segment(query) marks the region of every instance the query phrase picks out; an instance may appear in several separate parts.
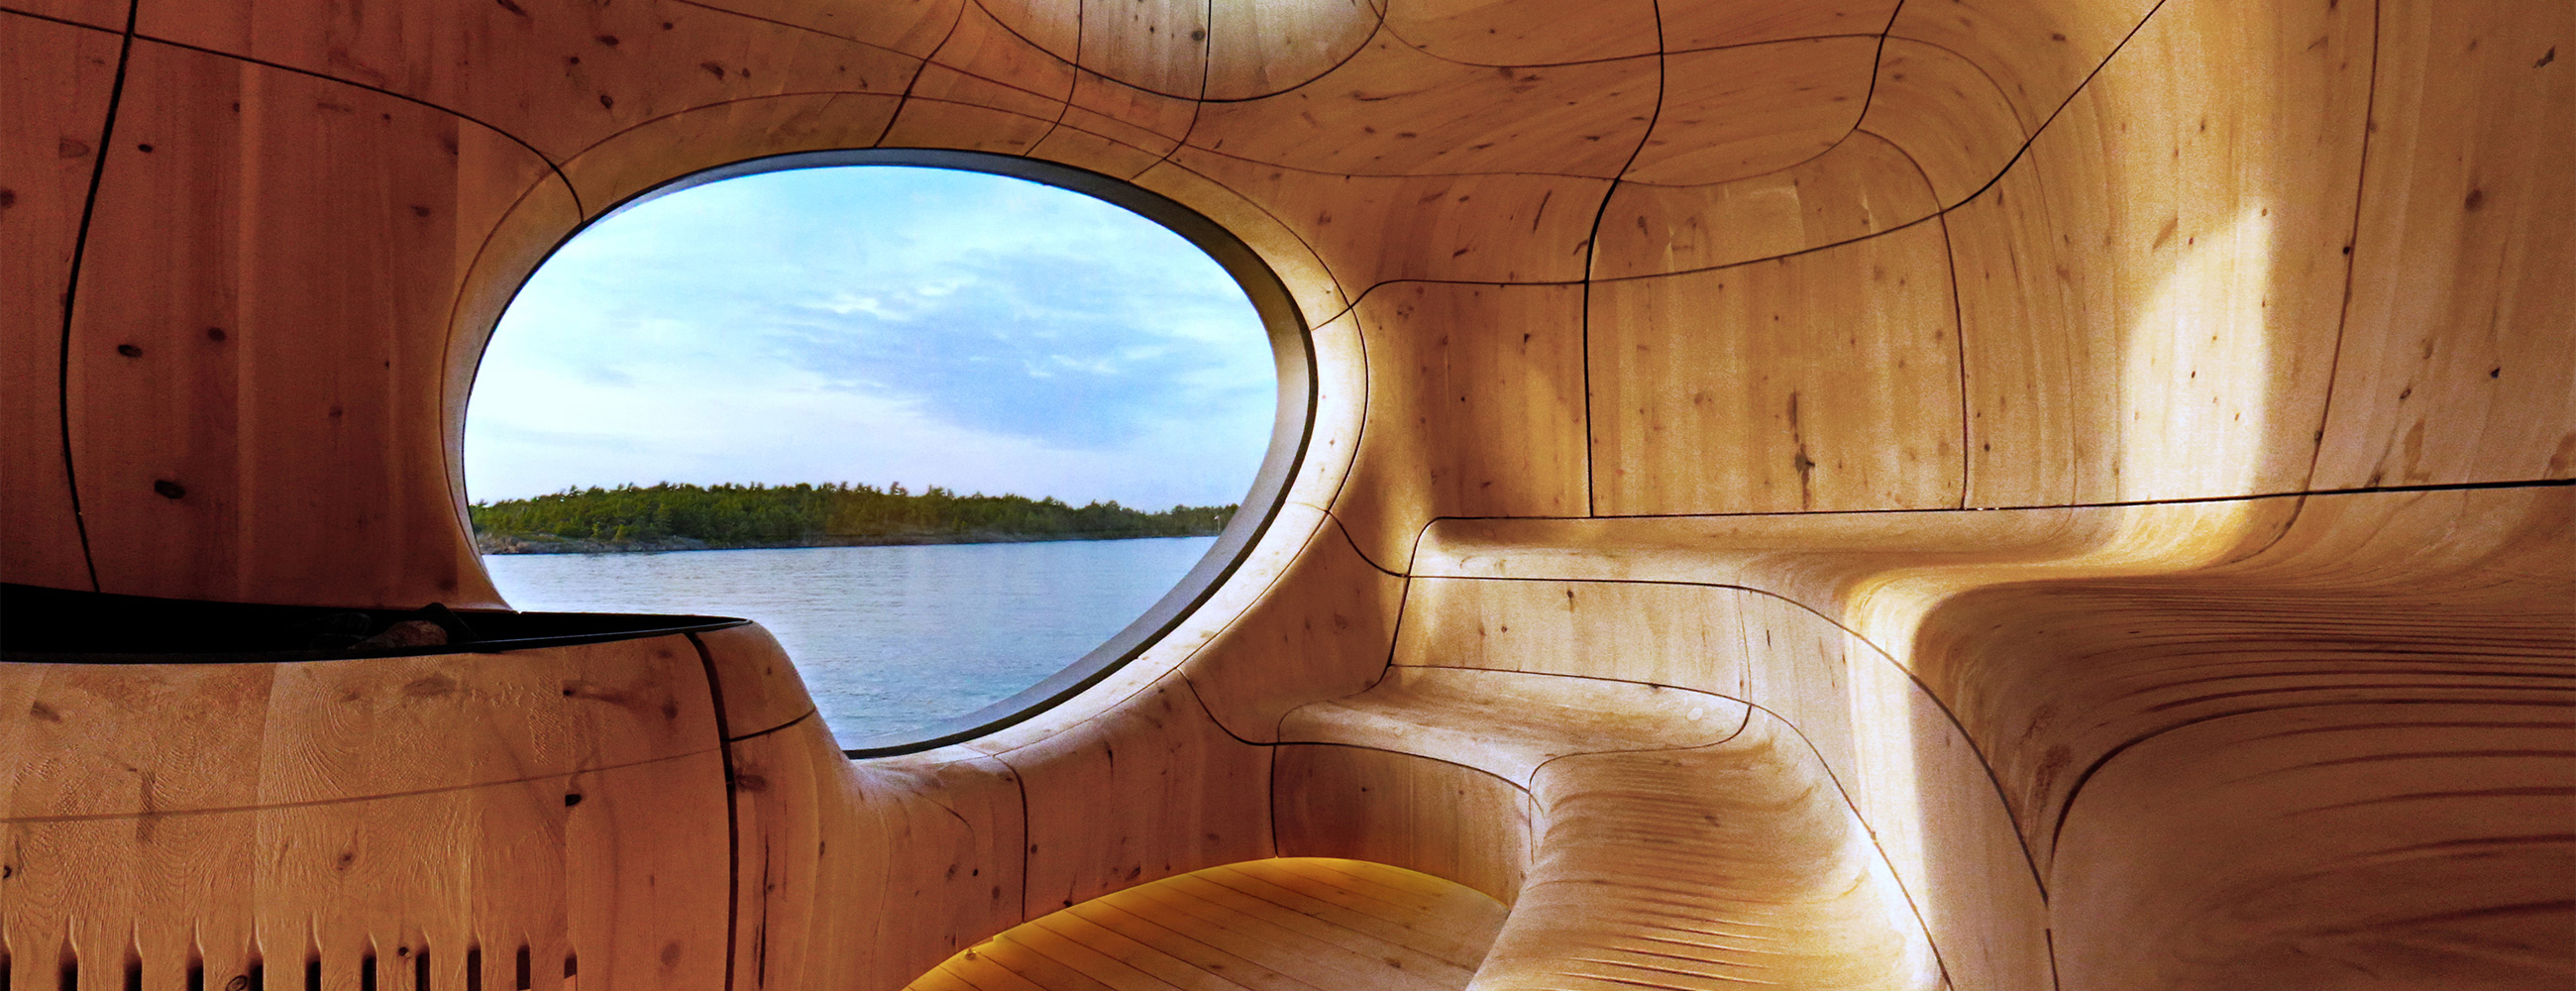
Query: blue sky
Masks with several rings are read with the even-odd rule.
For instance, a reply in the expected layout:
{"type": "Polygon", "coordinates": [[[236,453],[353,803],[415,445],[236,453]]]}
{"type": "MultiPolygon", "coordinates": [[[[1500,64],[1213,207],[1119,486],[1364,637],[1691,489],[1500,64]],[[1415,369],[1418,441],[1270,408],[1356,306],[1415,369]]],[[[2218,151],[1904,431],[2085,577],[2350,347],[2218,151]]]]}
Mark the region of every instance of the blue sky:
{"type": "Polygon", "coordinates": [[[578,234],[534,275],[504,315],[480,369],[468,413],[465,450],[469,498],[486,501],[615,483],[849,481],[1118,502],[1147,509],[1241,500],[1268,443],[1277,390],[1266,336],[1250,303],[1218,265],[1174,233],[1120,208],[1068,191],[981,173],[874,166],[776,172],[701,186],[642,204],[578,234]]]}

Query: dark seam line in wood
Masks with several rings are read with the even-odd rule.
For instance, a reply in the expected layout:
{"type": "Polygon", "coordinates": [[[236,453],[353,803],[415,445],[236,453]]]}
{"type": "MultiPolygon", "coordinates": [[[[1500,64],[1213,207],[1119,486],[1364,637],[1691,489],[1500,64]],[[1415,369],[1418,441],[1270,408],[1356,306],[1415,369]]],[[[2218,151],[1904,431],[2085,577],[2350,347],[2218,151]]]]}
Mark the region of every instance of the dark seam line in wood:
{"type": "MultiPolygon", "coordinates": [[[[1325,258],[1304,235],[1269,206],[1250,197],[1190,166],[1172,159],[1184,148],[1222,157],[1232,157],[1176,141],[1174,147],[1165,153],[1152,165],[1136,174],[1137,179],[1156,168],[1167,165],[1198,177],[1237,197],[1245,204],[1277,224],[1280,230],[1296,241],[1324,272],[1333,293],[1345,301],[1342,308],[1319,320],[1310,320],[1310,327],[1321,327],[1352,313],[1356,307],[1358,297],[1353,296],[1325,258]]],[[[1296,300],[1294,287],[1287,287],[1292,304],[1296,300]]]]}
{"type": "Polygon", "coordinates": [[[723,773],[723,799],[726,809],[728,882],[725,945],[725,989],[734,989],[739,923],[742,896],[741,877],[741,831],[738,806],[740,792],[720,678],[712,653],[697,633],[684,634],[700,658],[707,682],[723,773]]]}
{"type": "MultiPolygon", "coordinates": [[[[1598,501],[1596,416],[1594,412],[1591,332],[1592,328],[1592,291],[1600,258],[1599,242],[1604,221],[1621,182],[1615,175],[1603,190],[1586,237],[1582,286],[1578,303],[1581,357],[1580,374],[1583,388],[1585,512],[1587,516],[1597,513],[1598,501]]],[[[1657,33],[1655,100],[1645,127],[1617,174],[1622,176],[1633,168],[1660,122],[1660,114],[1669,89],[1668,55],[1663,52],[1663,23],[1659,0],[1653,0],[1651,7],[1657,33]]],[[[1415,538],[1417,554],[1422,534],[1430,528],[1427,520],[1415,538]]]]}
{"type": "MultiPolygon", "coordinates": [[[[1168,674],[1179,681],[1181,690],[1186,693],[1213,725],[1230,738],[1241,744],[1258,747],[1266,744],[1246,738],[1227,727],[1222,719],[1218,718],[1199,693],[1194,683],[1177,664],[1168,674]]],[[[1138,695],[1144,694],[1141,690],[1138,695]]]]}
{"type": "Polygon", "coordinates": [[[720,14],[831,38],[905,58],[919,60],[923,58],[886,45],[805,25],[749,13],[715,5],[704,0],[670,0],[668,1],[720,14]]]}
{"type": "Polygon", "coordinates": [[[129,0],[126,25],[121,37],[119,55],[95,151],[95,157],[61,297],[61,331],[58,349],[56,404],[66,489],[84,564],[93,593],[102,591],[80,496],[79,475],[75,458],[69,385],[79,277],[86,260],[86,247],[114,136],[115,125],[130,64],[140,0],[129,0]]]}
{"type": "MultiPolygon", "coordinates": [[[[1883,647],[1823,611],[1782,593],[1744,585],[1706,581],[1603,578],[1540,578],[1465,576],[1421,576],[1470,581],[1552,581],[1594,584],[1654,585],[1725,588],[1761,595],[1795,606],[1832,626],[1874,653],[1908,680],[1917,692],[1937,707],[1964,741],[1993,788],[1999,805],[2008,811],[2011,807],[2008,795],[1983,748],[1951,709],[1949,704],[1883,647]]],[[[2023,835],[2016,819],[2013,829],[2032,876],[2045,900],[2047,883],[2038,870],[2028,837],[2023,835]]]]}
{"type": "Polygon", "coordinates": [[[1487,769],[1439,757],[1365,744],[1319,740],[1283,740],[1277,746],[1281,748],[1296,747],[1326,747],[1380,753],[1437,763],[1473,772],[1491,778],[1525,794],[1530,790],[1507,777],[1487,769]]]}
{"type": "MultiPolygon", "coordinates": [[[[930,64],[929,56],[915,57],[912,75],[905,83],[894,112],[888,116],[887,121],[870,147],[884,147],[885,140],[915,98],[914,92],[930,64]]],[[[932,55],[946,46],[964,19],[964,12],[962,4],[955,18],[942,34],[940,40],[929,49],[932,55]]]]}
{"type": "Polygon", "coordinates": [[[1360,547],[1358,542],[1341,519],[1330,511],[1326,509],[1325,516],[1342,535],[1354,552],[1370,567],[1387,576],[1400,579],[1410,578],[1410,573],[1392,570],[1378,563],[1369,556],[1366,550],[1360,547]]]}
{"type": "Polygon", "coordinates": [[[2334,345],[2329,354],[2329,364],[2325,377],[2327,385],[2313,437],[2308,469],[2302,481],[2303,487],[2314,485],[2332,412],[2343,347],[2350,320],[2357,260],[2359,256],[2359,233],[2369,181],[2369,155],[2372,136],[2375,132],[2376,95],[2378,91],[2382,41],[2379,4],[2374,1],[2372,13],[2371,67],[2365,100],[2361,145],[2355,176],[2354,206],[2352,224],[2343,248],[2345,256],[2345,272],[2334,345]]]}
{"type": "Polygon", "coordinates": [[[1482,63],[1453,58],[1431,52],[1390,29],[1390,34],[1421,55],[1457,66],[1480,69],[1507,68],[1551,68],[1593,66],[1660,56],[1690,55],[1738,49],[1819,41],[1884,37],[1883,33],[1859,32],[1806,35],[1666,50],[1661,43],[1660,9],[1657,5],[1658,37],[1657,50],[1631,54],[1553,62],[1511,63],[1482,63]]]}
{"type": "MultiPolygon", "coordinates": [[[[2124,741],[2105,752],[2070,782],[2051,831],[2051,849],[2054,854],[2076,801],[2093,776],[2116,758],[2138,745],[2163,735],[2204,724],[2239,717],[2311,709],[2405,705],[2480,706],[2534,706],[2564,710],[2566,702],[2546,699],[2491,699],[2353,698],[2330,701],[2278,705],[2208,714],[2152,730],[2124,741]]],[[[2319,690],[2330,690],[2335,686],[2319,686],[2319,690]]]]}
{"type": "Polygon", "coordinates": [[[2279,492],[2221,496],[2179,497],[2169,499],[1955,508],[1881,508],[1805,511],[1764,511],[1658,514],[1617,514],[1594,517],[1552,516],[1440,516],[1433,521],[1523,521],[1584,522],[1596,520],[1669,520],[1751,518],[1812,519],[1851,515],[1926,514],[1957,514],[2184,505],[2368,494],[2566,487],[2576,484],[2576,478],[2429,484],[2279,492]]]}
{"type": "Polygon", "coordinates": [[[14,15],[47,22],[113,35],[122,34],[118,29],[104,27],[84,22],[5,5],[0,5],[0,14],[14,15]]]}
{"type": "MultiPolygon", "coordinates": [[[[2030,148],[2064,110],[2091,85],[2094,78],[2111,63],[2164,3],[2159,0],[2156,7],[2151,9],[2042,122],[2039,128],[2030,132],[2011,158],[1978,189],[1961,198],[1957,204],[1940,205],[1932,212],[1901,224],[1849,238],[1778,254],[1725,262],[1720,264],[1633,275],[1590,277],[1580,280],[1537,280],[1502,282],[1492,280],[1438,279],[1386,280],[1434,283],[1455,283],[1485,285],[1568,285],[1577,281],[1608,282],[1651,279],[1708,272],[1785,259],[1826,250],[1901,231],[1941,216],[1976,199],[2001,181],[2027,154],[2030,148]]],[[[1520,175],[1554,176],[1558,178],[1601,181],[1601,177],[1564,173],[1514,172],[1437,173],[1372,175],[1357,173],[1330,173],[1228,155],[1208,149],[1200,150],[1259,165],[1321,175],[1385,178],[1422,178],[1520,175]]],[[[1767,175],[1780,169],[1754,175],[1767,175]]],[[[1821,152],[1806,161],[1821,157],[1821,152]]],[[[1373,284],[1363,294],[1376,288],[1373,284]]],[[[1936,191],[1935,205],[1940,202],[1936,191]]]]}
{"type": "Polygon", "coordinates": [[[794,718],[768,728],[739,735],[726,737],[727,742],[734,743],[756,739],[774,734],[793,727],[818,716],[820,710],[810,707],[794,718]]]}
{"type": "MultiPolygon", "coordinates": [[[[1379,672],[1361,691],[1371,690],[1384,683],[1397,665],[1397,657],[1401,648],[1411,593],[1416,582],[1408,575],[1400,580],[1394,620],[1389,630],[1385,659],[1379,672]]],[[[1294,709],[1281,713],[1280,722],[1281,730],[1279,735],[1285,740],[1285,720],[1294,709]]]]}
{"type": "Polygon", "coordinates": [[[0,825],[28,823],[71,823],[271,811],[381,801],[451,793],[607,772],[686,759],[714,752],[713,748],[619,763],[575,768],[552,773],[392,792],[261,804],[136,812],[72,814],[0,818],[0,825]]]}
{"type": "Polygon", "coordinates": [[[560,165],[550,156],[513,132],[496,126],[464,112],[412,95],[286,64],[184,42],[137,33],[136,37],[144,41],[304,76],[390,97],[440,112],[483,128],[508,139],[535,155],[549,166],[573,194],[577,209],[580,205],[578,190],[562,173],[560,165]]]}
{"type": "MultiPolygon", "coordinates": [[[[1751,711],[1759,711],[1767,715],[1807,747],[1809,752],[1861,827],[1883,864],[1887,866],[1900,894],[1904,897],[1928,946],[1932,949],[1936,963],[1941,969],[1945,986],[1949,986],[1950,974],[1940,944],[1914,895],[1881,842],[1876,830],[1815,742],[1795,722],[1759,703],[1748,699],[1743,701],[1751,711]]],[[[2044,910],[2048,900],[2045,885],[2037,887],[2044,910]]]]}

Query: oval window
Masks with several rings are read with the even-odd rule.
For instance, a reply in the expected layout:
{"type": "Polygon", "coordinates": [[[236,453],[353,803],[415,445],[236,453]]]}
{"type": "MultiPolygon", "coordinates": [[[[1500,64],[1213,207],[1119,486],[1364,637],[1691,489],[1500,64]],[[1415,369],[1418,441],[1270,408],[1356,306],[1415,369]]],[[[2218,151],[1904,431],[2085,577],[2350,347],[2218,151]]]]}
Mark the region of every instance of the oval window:
{"type": "Polygon", "coordinates": [[[989,731],[1077,691],[1141,649],[1213,589],[1266,522],[1294,462],[1307,411],[1303,334],[1273,276],[1212,224],[1152,194],[1090,173],[967,153],[850,152],[767,160],[683,180],[614,212],[566,241],[528,280],[500,320],[476,375],[464,437],[468,512],[495,586],[521,610],[730,614],[759,621],[786,646],[830,728],[854,754],[904,752],[989,731]]]}

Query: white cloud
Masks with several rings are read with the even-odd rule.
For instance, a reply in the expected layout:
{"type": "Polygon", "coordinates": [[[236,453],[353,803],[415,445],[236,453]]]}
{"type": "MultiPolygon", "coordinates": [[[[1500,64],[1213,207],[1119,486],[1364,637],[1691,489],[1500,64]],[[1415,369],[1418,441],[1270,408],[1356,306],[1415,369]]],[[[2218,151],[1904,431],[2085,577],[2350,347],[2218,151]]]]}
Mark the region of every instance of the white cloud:
{"type": "Polygon", "coordinates": [[[1265,334],[1241,293],[1213,262],[1168,231],[1100,201],[1015,180],[932,170],[869,168],[779,173],[714,184],[645,204],[578,236],[535,276],[507,314],[484,361],[469,413],[467,452],[469,492],[477,499],[523,496],[575,485],[674,482],[886,481],[1152,507],[1240,499],[1266,447],[1275,394],[1265,334]]]}

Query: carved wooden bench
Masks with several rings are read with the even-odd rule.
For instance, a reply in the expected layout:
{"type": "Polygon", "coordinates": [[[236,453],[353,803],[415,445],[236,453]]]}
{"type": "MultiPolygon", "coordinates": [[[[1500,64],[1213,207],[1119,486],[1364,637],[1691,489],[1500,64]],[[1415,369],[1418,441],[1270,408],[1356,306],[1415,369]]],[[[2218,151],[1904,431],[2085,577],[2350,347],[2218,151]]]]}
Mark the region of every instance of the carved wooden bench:
{"type": "MultiPolygon", "coordinates": [[[[1418,834],[1447,816],[1457,835],[1491,837],[1487,868],[1499,871],[1511,911],[1471,989],[1697,988],[1756,983],[1845,988],[1932,988],[1945,984],[1936,956],[1894,875],[1823,764],[1787,724],[1740,701],[1692,690],[1583,677],[1471,669],[1398,667],[1368,692],[1294,709],[1282,723],[1282,743],[1355,750],[1339,756],[1391,765],[1432,761],[1477,772],[1519,792],[1525,812],[1514,822],[1507,802],[1415,802],[1407,814],[1418,834]]],[[[1284,777],[1281,851],[1334,840],[1343,827],[1388,835],[1390,823],[1372,804],[1408,800],[1367,787],[1304,803],[1284,793],[1302,782],[1284,777]]]]}

